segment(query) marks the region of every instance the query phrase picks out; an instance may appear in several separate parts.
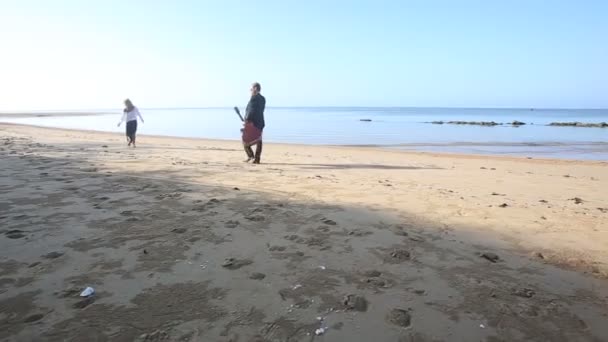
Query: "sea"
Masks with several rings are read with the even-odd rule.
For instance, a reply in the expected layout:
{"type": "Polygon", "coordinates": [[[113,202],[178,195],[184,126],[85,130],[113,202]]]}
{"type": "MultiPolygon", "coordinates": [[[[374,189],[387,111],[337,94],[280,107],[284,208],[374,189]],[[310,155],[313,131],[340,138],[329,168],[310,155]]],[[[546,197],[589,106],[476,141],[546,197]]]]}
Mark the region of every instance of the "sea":
{"type": "MultiPolygon", "coordinates": [[[[369,146],[392,149],[449,153],[460,153],[570,159],[576,159],[608,161],[608,128],[558,127],[547,125],[553,122],[578,122],[591,123],[608,122],[608,109],[501,109],[467,108],[338,107],[274,108],[266,108],[264,138],[265,142],[323,145],[342,145],[369,146]],[[433,121],[493,121],[506,125],[487,126],[432,124],[433,121]],[[506,124],[519,120],[527,124],[516,127],[506,124]]],[[[241,121],[232,108],[139,108],[146,122],[139,125],[138,134],[215,139],[240,140],[241,121]]],[[[119,133],[124,131],[124,125],[118,128],[117,124],[122,114],[121,109],[77,111],[89,115],[77,116],[62,116],[60,111],[53,116],[13,117],[9,114],[0,116],[0,122],[8,122],[61,128],[94,130],[119,133]]],[[[146,144],[142,138],[140,144],[146,144]]]]}

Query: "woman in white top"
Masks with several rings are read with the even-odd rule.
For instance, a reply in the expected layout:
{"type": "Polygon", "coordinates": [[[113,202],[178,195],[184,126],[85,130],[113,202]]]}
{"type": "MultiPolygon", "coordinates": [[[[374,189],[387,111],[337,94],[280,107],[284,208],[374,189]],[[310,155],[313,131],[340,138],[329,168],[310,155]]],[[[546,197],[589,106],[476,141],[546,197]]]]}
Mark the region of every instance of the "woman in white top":
{"type": "Polygon", "coordinates": [[[137,118],[141,119],[142,123],[144,123],[144,120],[139,111],[132,103],[130,99],[124,100],[125,108],[123,111],[123,115],[121,120],[118,124],[119,127],[123,121],[126,121],[126,134],[129,147],[132,144],[135,149],[136,145],[137,118]]]}

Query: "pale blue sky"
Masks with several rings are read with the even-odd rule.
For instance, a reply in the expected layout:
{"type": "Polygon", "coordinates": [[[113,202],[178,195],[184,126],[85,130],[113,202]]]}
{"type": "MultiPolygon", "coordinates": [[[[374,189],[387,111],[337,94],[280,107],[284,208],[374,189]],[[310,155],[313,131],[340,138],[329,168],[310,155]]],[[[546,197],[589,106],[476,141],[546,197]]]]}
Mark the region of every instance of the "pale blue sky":
{"type": "Polygon", "coordinates": [[[118,108],[123,98],[130,97],[141,107],[182,107],[242,105],[246,102],[250,82],[260,81],[270,106],[381,106],[546,107],[608,108],[608,1],[481,0],[477,1],[353,1],[328,0],[286,1],[184,1],[0,0],[0,110],[118,108]]]}

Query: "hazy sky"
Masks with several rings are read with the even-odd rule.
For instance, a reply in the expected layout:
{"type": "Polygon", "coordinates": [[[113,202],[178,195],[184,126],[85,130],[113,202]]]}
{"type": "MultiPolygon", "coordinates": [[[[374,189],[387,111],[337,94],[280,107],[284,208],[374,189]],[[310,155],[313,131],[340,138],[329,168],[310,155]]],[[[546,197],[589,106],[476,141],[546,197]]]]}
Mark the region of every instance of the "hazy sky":
{"type": "Polygon", "coordinates": [[[266,1],[186,1],[0,0],[0,110],[118,108],[127,96],[141,107],[183,107],[244,105],[251,81],[260,81],[269,106],[435,106],[512,107],[608,107],[608,1],[479,0],[411,1],[300,0],[266,1]]]}

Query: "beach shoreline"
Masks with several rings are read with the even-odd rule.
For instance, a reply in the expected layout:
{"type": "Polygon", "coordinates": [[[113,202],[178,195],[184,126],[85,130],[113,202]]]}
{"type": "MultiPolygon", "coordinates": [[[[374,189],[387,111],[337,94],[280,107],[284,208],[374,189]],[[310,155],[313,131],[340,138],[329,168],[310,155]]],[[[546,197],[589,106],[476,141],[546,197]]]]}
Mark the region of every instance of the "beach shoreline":
{"type": "Polygon", "coordinates": [[[128,148],[122,134],[0,123],[0,219],[3,229],[0,235],[0,340],[32,340],[109,339],[146,341],[152,335],[170,340],[241,341],[285,340],[310,341],[319,327],[328,327],[324,340],[478,340],[497,338],[516,340],[608,339],[604,322],[608,311],[608,162],[401,151],[379,148],[265,143],[261,166],[243,163],[245,154],[239,141],[139,135],[137,149],[128,148]],[[98,292],[92,299],[78,298],[79,291],[90,285],[98,292]]]}
{"type": "MultiPolygon", "coordinates": [[[[562,163],[579,163],[593,165],[608,165],[608,161],[588,159],[554,158],[544,157],[532,157],[521,155],[504,155],[488,153],[432,152],[433,151],[416,150],[416,147],[425,146],[452,146],[456,145],[479,146],[484,146],[484,143],[452,143],[448,144],[428,143],[419,143],[388,145],[366,144],[345,145],[335,144],[314,144],[279,142],[271,142],[270,144],[277,146],[286,147],[292,146],[299,147],[349,149],[359,150],[361,149],[373,151],[391,153],[410,154],[414,155],[418,154],[439,157],[445,157],[471,159],[476,159],[495,158],[513,161],[522,160],[539,162],[562,163]]],[[[64,128],[44,126],[29,124],[0,122],[0,126],[15,127],[30,127],[41,130],[75,132],[85,132],[89,134],[94,134],[119,136],[124,133],[95,130],[64,128]]],[[[158,139],[168,139],[188,141],[193,143],[197,141],[202,142],[215,143],[233,143],[240,144],[240,141],[235,139],[216,139],[200,137],[189,137],[166,135],[144,134],[141,133],[137,136],[158,139]]],[[[577,143],[569,144],[570,143],[551,142],[544,144],[536,144],[533,146],[564,146],[577,145],[577,143]]],[[[527,146],[531,144],[516,144],[503,144],[506,146],[527,146]]],[[[608,143],[600,143],[596,142],[591,144],[603,145],[608,143]]],[[[493,146],[502,144],[499,143],[490,143],[493,146]]]]}

